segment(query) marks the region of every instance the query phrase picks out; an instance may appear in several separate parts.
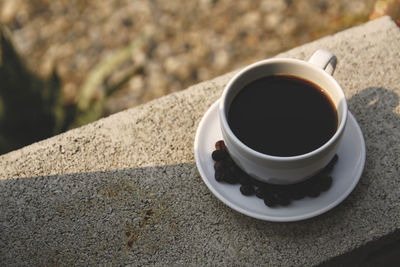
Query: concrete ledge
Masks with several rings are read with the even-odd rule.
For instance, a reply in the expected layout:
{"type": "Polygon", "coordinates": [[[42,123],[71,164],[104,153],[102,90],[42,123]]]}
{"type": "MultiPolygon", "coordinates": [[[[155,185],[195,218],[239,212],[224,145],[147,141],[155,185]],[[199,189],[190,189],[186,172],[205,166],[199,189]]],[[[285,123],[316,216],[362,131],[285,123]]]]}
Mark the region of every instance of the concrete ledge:
{"type": "Polygon", "coordinates": [[[256,220],[237,213],[224,205],[211,194],[198,175],[193,155],[193,145],[196,128],[205,111],[219,97],[224,86],[233,73],[193,86],[186,90],[162,98],[7,154],[0,157],[0,262],[4,265],[86,265],[90,264],[139,265],[274,265],[364,264],[370,253],[399,240],[400,216],[400,104],[400,29],[387,17],[379,19],[291,50],[278,56],[306,59],[318,48],[325,48],[335,53],[339,60],[335,77],[344,89],[349,102],[349,108],[361,126],[367,145],[366,168],[356,189],[343,203],[328,213],[309,220],[292,223],[273,223],[256,220]]]}

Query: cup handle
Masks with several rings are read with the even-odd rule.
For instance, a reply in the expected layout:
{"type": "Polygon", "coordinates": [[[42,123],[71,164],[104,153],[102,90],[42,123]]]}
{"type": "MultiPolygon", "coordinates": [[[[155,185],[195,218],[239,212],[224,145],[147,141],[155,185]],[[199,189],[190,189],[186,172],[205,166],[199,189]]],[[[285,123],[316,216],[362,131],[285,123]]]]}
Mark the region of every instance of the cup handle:
{"type": "Polygon", "coordinates": [[[308,61],[309,62],[314,65],[325,70],[328,74],[333,75],[336,66],[337,60],[336,56],[332,53],[326,50],[320,49],[319,49],[312,55],[308,61]]]}

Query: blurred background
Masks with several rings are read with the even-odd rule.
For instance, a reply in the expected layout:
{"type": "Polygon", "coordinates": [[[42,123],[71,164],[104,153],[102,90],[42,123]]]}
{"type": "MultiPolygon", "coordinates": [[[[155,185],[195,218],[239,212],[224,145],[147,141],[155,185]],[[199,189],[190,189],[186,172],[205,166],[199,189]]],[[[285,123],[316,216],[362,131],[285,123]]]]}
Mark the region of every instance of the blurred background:
{"type": "Polygon", "coordinates": [[[136,106],[169,93],[184,89],[191,85],[217,76],[258,60],[264,59],[296,46],[368,21],[377,0],[340,0],[336,1],[320,0],[262,0],[240,1],[220,0],[170,1],[151,0],[0,0],[0,154],[7,152],[122,110],[136,106]]]}

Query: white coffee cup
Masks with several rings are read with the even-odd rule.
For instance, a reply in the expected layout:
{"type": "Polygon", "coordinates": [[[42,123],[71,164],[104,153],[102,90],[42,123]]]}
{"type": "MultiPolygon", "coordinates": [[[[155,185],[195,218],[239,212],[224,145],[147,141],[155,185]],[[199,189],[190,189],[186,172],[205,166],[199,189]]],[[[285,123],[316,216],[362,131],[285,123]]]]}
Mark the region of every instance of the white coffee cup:
{"type": "Polygon", "coordinates": [[[235,75],[226,86],[221,97],[219,107],[219,113],[221,129],[224,141],[231,157],[240,168],[251,176],[263,182],[278,184],[293,184],[304,180],[314,175],[325,167],[337,152],[338,147],[346,124],[348,111],[346,99],[342,89],[332,76],[336,66],[336,57],[331,52],[324,50],[317,50],[311,57],[309,61],[304,61],[296,59],[284,58],[277,58],[269,59],[257,62],[246,67],[235,75]],[[337,111],[338,119],[338,126],[336,131],[332,137],[324,144],[311,152],[300,155],[284,157],[278,156],[274,156],[261,153],[249,147],[239,140],[232,131],[228,123],[228,118],[229,105],[237,94],[248,84],[260,78],[272,75],[283,75],[288,75],[295,76],[309,81],[323,89],[333,102],[337,111]]]}

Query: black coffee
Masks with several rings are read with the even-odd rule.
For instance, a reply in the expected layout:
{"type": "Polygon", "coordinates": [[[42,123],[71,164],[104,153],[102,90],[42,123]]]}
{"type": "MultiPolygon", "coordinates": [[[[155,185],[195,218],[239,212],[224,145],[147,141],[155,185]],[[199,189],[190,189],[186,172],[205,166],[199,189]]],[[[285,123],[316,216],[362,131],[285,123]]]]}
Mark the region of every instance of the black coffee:
{"type": "Polygon", "coordinates": [[[284,75],[273,75],[256,80],[247,85],[235,96],[228,112],[228,123],[234,134],[245,144],[251,148],[262,153],[275,156],[293,156],[311,152],[324,144],[333,136],[337,129],[338,118],[336,109],[331,99],[316,85],[310,82],[294,76],[284,75]]]}

